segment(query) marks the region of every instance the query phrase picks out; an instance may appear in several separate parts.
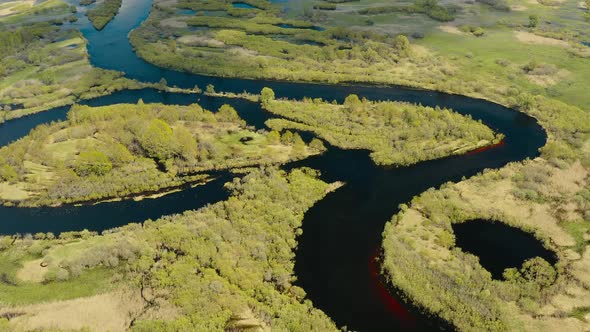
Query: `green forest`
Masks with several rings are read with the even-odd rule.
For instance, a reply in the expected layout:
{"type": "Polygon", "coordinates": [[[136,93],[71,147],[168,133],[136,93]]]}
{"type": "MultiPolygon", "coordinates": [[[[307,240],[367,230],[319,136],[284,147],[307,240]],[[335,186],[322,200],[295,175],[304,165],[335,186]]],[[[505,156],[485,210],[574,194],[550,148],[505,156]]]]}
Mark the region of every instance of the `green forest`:
{"type": "MultiPolygon", "coordinates": [[[[181,331],[194,330],[211,331],[251,329],[301,331],[319,330],[336,332],[336,327],[326,315],[313,307],[302,289],[293,285],[293,250],[305,211],[328,192],[330,186],[316,178],[315,170],[297,169],[288,173],[265,167],[227,185],[233,195],[227,200],[198,210],[147,222],[142,225],[131,224],[99,236],[87,231],[63,233],[57,238],[50,233],[17,239],[8,236],[0,237],[0,265],[2,269],[0,288],[0,311],[5,318],[18,311],[20,306],[40,301],[62,300],[130,288],[134,296],[124,304],[128,307],[138,307],[132,317],[122,317],[132,331],[181,331]],[[41,282],[19,281],[15,275],[30,260],[43,262],[41,282]]],[[[101,315],[100,303],[89,302],[96,315],[101,315]]],[[[105,321],[115,320],[120,317],[99,317],[105,321]]],[[[8,322],[4,318],[0,318],[0,327],[8,322]]],[[[126,315],[125,309],[115,315],[126,315]]]]}
{"type": "Polygon", "coordinates": [[[122,3],[122,0],[105,0],[94,8],[87,10],[86,14],[94,27],[98,30],[102,30],[116,15],[122,3]]]}
{"type": "Polygon", "coordinates": [[[275,139],[272,134],[255,132],[245,127],[245,123],[231,106],[223,105],[215,113],[202,109],[199,105],[183,106],[171,106],[159,104],[144,104],[140,101],[137,105],[123,104],[95,108],[86,106],[74,105],[68,113],[68,120],[38,127],[25,137],[0,149],[0,196],[5,202],[31,206],[50,205],[124,197],[145,192],[155,192],[189,183],[197,183],[206,179],[209,171],[282,163],[303,158],[323,150],[308,147],[297,134],[288,140],[275,139]]]}
{"type": "MultiPolygon", "coordinates": [[[[375,164],[405,166],[422,161],[439,158],[454,154],[461,154],[477,148],[498,142],[502,139],[502,135],[495,133],[482,123],[448,110],[435,109],[401,102],[372,102],[350,94],[342,104],[331,103],[318,99],[306,99],[302,101],[278,100],[267,98],[263,89],[262,100],[264,108],[282,118],[269,120],[265,123],[274,130],[293,129],[313,132],[333,145],[346,149],[364,149],[372,151],[370,155],[375,164]]],[[[266,94],[273,95],[272,91],[266,90],[266,94]]]]}

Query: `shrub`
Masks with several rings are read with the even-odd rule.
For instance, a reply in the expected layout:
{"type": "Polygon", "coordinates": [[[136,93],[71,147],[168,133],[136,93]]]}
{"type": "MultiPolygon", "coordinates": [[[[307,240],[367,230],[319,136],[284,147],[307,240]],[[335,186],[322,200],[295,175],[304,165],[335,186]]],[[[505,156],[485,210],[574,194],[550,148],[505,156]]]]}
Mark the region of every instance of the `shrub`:
{"type": "Polygon", "coordinates": [[[88,151],[86,152],[82,152],[78,157],[75,162],[74,171],[80,176],[89,176],[91,175],[102,176],[108,173],[112,168],[112,164],[108,157],[104,153],[96,151],[88,151]]]}

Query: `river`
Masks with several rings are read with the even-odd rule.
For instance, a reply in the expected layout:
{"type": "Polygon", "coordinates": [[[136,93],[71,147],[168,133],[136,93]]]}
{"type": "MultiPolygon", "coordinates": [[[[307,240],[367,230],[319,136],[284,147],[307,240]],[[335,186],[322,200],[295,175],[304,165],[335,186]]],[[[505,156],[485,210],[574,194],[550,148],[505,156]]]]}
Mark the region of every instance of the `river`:
{"type": "MultiPolygon", "coordinates": [[[[128,33],[146,19],[152,4],[149,0],[124,0],[120,12],[102,31],[95,31],[82,15],[76,24],[88,41],[88,50],[92,64],[98,67],[123,71],[127,77],[148,82],[158,82],[164,77],[168,84],[186,88],[213,84],[218,91],[258,93],[265,86],[272,88],[277,97],[299,98],[308,97],[342,101],[349,94],[354,93],[372,100],[397,100],[447,108],[482,121],[491,128],[506,135],[504,144],[481,152],[449,157],[400,168],[377,167],[371,161],[366,151],[349,151],[331,147],[325,154],[284,166],[288,168],[307,166],[320,170],[324,181],[344,181],[346,185],[321,200],[306,213],[296,255],[295,270],[299,286],[303,287],[314,304],[332,318],[338,326],[346,326],[351,330],[367,331],[440,329],[444,324],[424,316],[386,292],[375,275],[377,269],[371,260],[381,244],[384,224],[397,212],[398,206],[431,187],[438,187],[448,181],[455,182],[489,168],[498,168],[510,162],[536,157],[546,141],[545,131],[529,116],[491,102],[455,95],[407,88],[352,85],[329,85],[221,78],[177,72],[152,65],[137,57],[127,39],[128,33]]],[[[138,202],[131,200],[86,206],[68,206],[57,208],[14,208],[0,207],[0,233],[8,234],[89,229],[98,231],[200,207],[227,198],[221,184],[231,177],[224,175],[206,185],[188,189],[156,199],[148,199],[138,202]]],[[[94,106],[125,102],[136,103],[140,98],[147,102],[160,102],[168,104],[187,104],[198,101],[204,108],[215,109],[223,103],[232,104],[250,125],[260,128],[269,116],[258,104],[242,100],[160,92],[152,89],[125,91],[83,102],[94,106]]],[[[0,124],[0,144],[4,145],[26,134],[37,125],[64,118],[68,107],[57,109],[0,124]]]]}

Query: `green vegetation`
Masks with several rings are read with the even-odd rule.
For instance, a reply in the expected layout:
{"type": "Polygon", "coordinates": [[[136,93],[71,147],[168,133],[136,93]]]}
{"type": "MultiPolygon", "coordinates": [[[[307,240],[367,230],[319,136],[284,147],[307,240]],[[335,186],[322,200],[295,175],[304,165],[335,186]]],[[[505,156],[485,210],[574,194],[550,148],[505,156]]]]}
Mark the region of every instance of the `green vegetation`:
{"type": "Polygon", "coordinates": [[[118,11],[122,3],[122,0],[105,0],[94,8],[87,11],[86,14],[93,25],[97,30],[101,30],[114,18],[118,11]]]}
{"type": "Polygon", "coordinates": [[[407,13],[409,14],[418,13],[422,13],[435,20],[443,22],[454,20],[454,10],[447,7],[440,6],[437,0],[417,0],[413,5],[398,5],[378,7],[371,7],[359,10],[359,14],[368,15],[372,15],[395,12],[407,13]]]}
{"type": "MultiPolygon", "coordinates": [[[[293,250],[305,211],[326,194],[331,186],[316,179],[316,173],[309,169],[298,169],[287,173],[270,168],[253,172],[240,180],[236,179],[226,186],[233,193],[230,199],[195,211],[147,222],[143,226],[129,225],[100,236],[87,232],[73,232],[54,240],[50,234],[39,234],[33,239],[13,240],[7,237],[0,238],[0,265],[11,255],[15,267],[7,271],[9,279],[15,280],[15,285],[10,285],[0,282],[0,307],[23,302],[7,293],[17,294],[34,285],[38,290],[51,289],[59,285],[95,279],[102,283],[98,290],[103,292],[109,289],[130,287],[142,295],[141,304],[143,308],[130,317],[132,331],[204,330],[211,331],[234,329],[266,329],[296,331],[336,331],[335,326],[325,314],[314,308],[302,289],[293,285],[293,250]],[[45,283],[24,283],[16,279],[19,274],[16,269],[34,258],[46,262],[45,283]],[[46,276],[52,266],[61,268],[63,281],[56,281],[46,276]],[[107,271],[111,278],[96,274],[92,271],[107,271]],[[33,257],[23,256],[22,252],[40,252],[33,257]],[[120,280],[110,286],[105,285],[111,280],[120,280]]],[[[85,288],[88,294],[95,292],[95,283],[89,281],[85,288]]],[[[30,312],[31,307],[21,306],[9,312],[30,312]]],[[[50,314],[64,302],[55,302],[55,307],[50,306],[44,310],[50,314]]],[[[78,292],[63,291],[54,295],[65,294],[76,296],[85,296],[78,292]]],[[[34,319],[34,312],[26,319],[34,319]]]]}
{"type": "Polygon", "coordinates": [[[196,105],[186,107],[155,104],[145,105],[141,102],[137,105],[124,104],[95,108],[84,106],[75,106],[70,110],[67,121],[39,126],[24,138],[0,150],[0,173],[1,177],[0,198],[24,205],[45,205],[99,200],[127,196],[144,192],[154,192],[207,178],[206,172],[259,165],[283,163],[323,151],[307,147],[298,135],[289,140],[275,141],[270,135],[254,132],[244,127],[245,123],[233,108],[227,105],[222,106],[217,113],[211,113],[196,105]]]}
{"type": "MultiPolygon", "coordinates": [[[[158,65],[191,72],[225,76],[337,83],[346,82],[368,82],[405,85],[484,98],[510,106],[515,105],[515,99],[521,94],[541,95],[582,107],[590,102],[590,98],[583,90],[590,76],[586,63],[590,50],[579,42],[586,40],[587,23],[580,22],[578,4],[572,2],[550,7],[521,0],[508,3],[501,1],[463,2],[445,7],[456,16],[451,25],[444,25],[421,14],[389,13],[366,16],[357,12],[392,5],[383,2],[364,0],[359,2],[339,4],[339,11],[314,10],[310,13],[295,6],[289,6],[285,14],[276,5],[268,6],[264,9],[250,10],[247,15],[231,15],[225,2],[212,0],[205,3],[198,1],[186,1],[182,4],[199,12],[216,5],[216,14],[188,17],[175,14],[174,5],[158,5],[145,23],[131,34],[131,40],[141,57],[158,65]],[[558,71],[539,75],[530,75],[521,69],[531,58],[554,67],[558,71]],[[406,53],[397,49],[395,41],[397,34],[412,37],[412,44],[406,53]],[[309,26],[323,26],[325,31],[312,30],[309,26]],[[276,24],[289,24],[291,28],[280,27],[276,24]],[[538,39],[539,35],[549,39],[538,39]],[[461,33],[462,29],[470,35],[461,33]]],[[[425,2],[429,7],[435,3],[425,2]]]]}
{"type": "Polygon", "coordinates": [[[368,31],[357,31],[341,28],[323,30],[314,23],[300,17],[294,18],[284,17],[279,9],[273,6],[267,6],[263,9],[247,10],[247,15],[235,15],[225,2],[213,0],[207,2],[195,1],[178,3],[177,8],[190,8],[198,12],[214,10],[220,15],[175,16],[173,7],[157,6],[142,26],[130,33],[130,40],[140,57],[158,65],[184,71],[230,77],[265,78],[288,80],[342,82],[363,82],[376,81],[393,83],[397,78],[405,80],[402,68],[409,66],[430,66],[424,60],[421,53],[397,49],[396,36],[386,36],[368,31]]]}
{"type": "Polygon", "coordinates": [[[410,165],[421,161],[439,158],[453,154],[460,154],[501,140],[502,135],[496,135],[487,127],[481,123],[448,110],[441,110],[399,102],[371,102],[365,99],[361,100],[355,95],[348,96],[342,105],[324,102],[320,99],[313,100],[295,101],[265,99],[263,90],[262,102],[267,110],[286,119],[270,119],[266,124],[274,130],[293,129],[313,132],[333,145],[346,149],[366,149],[372,151],[371,156],[375,163],[382,165],[410,165]]]}
{"type": "Polygon", "coordinates": [[[437,190],[431,189],[412,200],[411,204],[400,206],[401,211],[385,228],[383,244],[383,270],[391,283],[406,293],[409,300],[428,311],[449,321],[460,330],[523,330],[530,331],[563,329],[578,330],[585,328],[584,312],[572,311],[572,305],[585,306],[587,302],[589,280],[586,272],[589,267],[587,258],[589,229],[584,217],[590,205],[586,193],[587,172],[578,161],[564,159],[549,161],[540,159],[522,164],[516,163],[497,171],[489,171],[458,184],[446,184],[437,190]],[[556,251],[559,259],[555,268],[541,258],[533,258],[521,266],[505,269],[503,280],[492,280],[490,273],[480,266],[477,258],[456,248],[451,224],[480,218],[500,221],[531,232],[547,246],[556,251]],[[569,299],[562,301],[566,289],[577,289],[567,295],[569,299]],[[566,316],[581,317],[580,321],[568,320],[566,316]]]}
{"type": "Polygon", "coordinates": [[[38,15],[33,9],[46,8],[52,0],[34,6],[30,9],[26,6],[15,14],[4,17],[0,16],[0,70],[0,122],[56,107],[73,103],[77,100],[90,98],[111,93],[118,90],[143,87],[143,85],[122,77],[122,73],[94,68],[90,65],[86,49],[86,42],[79,31],[68,29],[61,29],[50,22],[53,18],[52,13],[64,13],[52,11],[38,15]]]}

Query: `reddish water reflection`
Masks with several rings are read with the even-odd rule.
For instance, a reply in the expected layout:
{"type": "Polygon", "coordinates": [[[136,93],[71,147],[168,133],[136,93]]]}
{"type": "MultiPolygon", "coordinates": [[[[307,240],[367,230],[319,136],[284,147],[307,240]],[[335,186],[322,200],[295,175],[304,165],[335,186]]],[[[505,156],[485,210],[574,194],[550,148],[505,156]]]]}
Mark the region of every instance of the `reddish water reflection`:
{"type": "Polygon", "coordinates": [[[379,248],[376,248],[369,259],[368,266],[372,284],[374,290],[383,304],[385,309],[392,314],[396,316],[401,323],[404,330],[414,330],[416,327],[415,317],[407,310],[401,302],[392,295],[391,295],[386,286],[380,277],[379,248]]]}
{"type": "Polygon", "coordinates": [[[504,145],[504,140],[501,140],[500,142],[490,145],[485,146],[468,152],[467,151],[467,155],[470,155],[479,153],[490,150],[495,148],[500,147],[504,145]]]}

